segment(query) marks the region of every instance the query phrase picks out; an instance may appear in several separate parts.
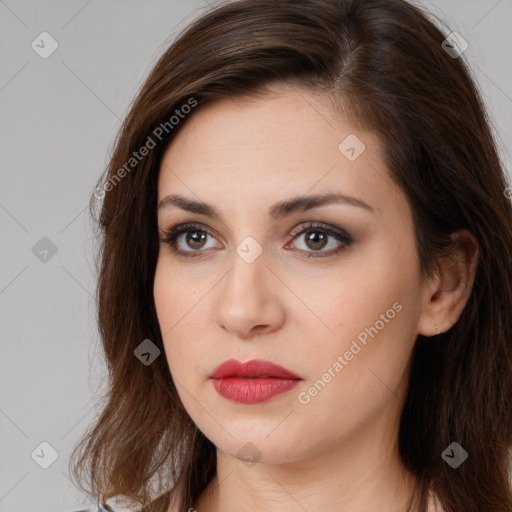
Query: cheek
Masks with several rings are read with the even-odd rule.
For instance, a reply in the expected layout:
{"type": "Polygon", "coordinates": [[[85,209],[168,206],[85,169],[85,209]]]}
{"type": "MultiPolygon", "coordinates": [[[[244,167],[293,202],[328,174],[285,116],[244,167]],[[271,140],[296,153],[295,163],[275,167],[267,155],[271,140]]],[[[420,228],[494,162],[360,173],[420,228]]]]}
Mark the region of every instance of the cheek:
{"type": "Polygon", "coordinates": [[[170,371],[177,384],[181,383],[185,385],[193,375],[199,375],[201,362],[204,356],[198,343],[197,338],[204,313],[202,309],[207,301],[201,301],[202,293],[190,284],[183,272],[179,272],[178,266],[172,263],[172,258],[164,256],[158,259],[155,274],[153,293],[157,317],[163,341],[164,349],[170,371]]]}
{"type": "Polygon", "coordinates": [[[165,259],[159,256],[155,272],[153,291],[156,313],[163,341],[166,356],[168,361],[171,374],[175,374],[176,361],[181,359],[182,356],[179,344],[169,342],[179,333],[182,323],[186,317],[180,322],[179,320],[185,314],[184,305],[184,301],[180,299],[181,284],[179,281],[179,276],[165,260],[165,259]]]}
{"type": "Polygon", "coordinates": [[[341,378],[337,381],[345,385],[349,382],[375,380],[369,368],[396,384],[406,364],[415,339],[414,323],[418,315],[417,301],[418,269],[412,245],[409,254],[402,245],[399,252],[389,244],[382,243],[366,253],[360,252],[352,258],[346,258],[337,278],[335,274],[318,279],[316,290],[304,288],[300,293],[308,297],[308,305],[324,325],[315,320],[316,328],[297,317],[295,321],[299,324],[303,323],[301,331],[309,333],[308,339],[317,338],[313,353],[307,344],[302,349],[310,351],[309,360],[317,370],[330,368],[337,361],[338,355],[343,357],[343,369],[336,373],[351,377],[346,381],[341,378]]]}
{"type": "MultiPolygon", "coordinates": [[[[397,309],[404,309],[407,297],[414,285],[414,272],[401,265],[391,264],[384,258],[356,258],[351,262],[346,261],[343,268],[316,279],[316,284],[313,288],[310,282],[296,283],[294,289],[300,297],[306,297],[307,306],[318,317],[315,322],[318,333],[327,337],[348,340],[378,322],[380,328],[382,320],[386,326],[397,323],[397,309]]],[[[297,310],[303,312],[304,305],[297,310]]]]}
{"type": "Polygon", "coordinates": [[[191,309],[196,293],[188,284],[183,272],[179,272],[179,267],[165,248],[161,248],[156,266],[155,273],[153,291],[155,306],[161,330],[163,335],[171,329],[178,322],[180,318],[185,318],[187,311],[191,309]]]}
{"type": "MultiPolygon", "coordinates": [[[[309,417],[308,428],[328,429],[335,436],[337,432],[345,434],[373,417],[389,403],[395,404],[403,389],[413,338],[409,333],[407,311],[403,302],[394,300],[399,293],[390,293],[384,284],[385,291],[372,289],[371,293],[354,287],[352,295],[338,291],[332,295],[333,299],[326,308],[324,317],[335,332],[316,336],[312,341],[314,328],[304,326],[303,333],[310,339],[299,352],[306,354],[307,380],[298,398],[299,408],[304,405],[304,414],[309,417]]],[[[351,287],[344,290],[351,291],[351,287]]]]}
{"type": "Polygon", "coordinates": [[[153,290],[153,294],[157,316],[162,335],[165,341],[165,334],[171,327],[174,314],[174,308],[176,305],[174,298],[176,287],[175,281],[170,274],[168,266],[164,264],[160,255],[156,266],[153,290]]]}

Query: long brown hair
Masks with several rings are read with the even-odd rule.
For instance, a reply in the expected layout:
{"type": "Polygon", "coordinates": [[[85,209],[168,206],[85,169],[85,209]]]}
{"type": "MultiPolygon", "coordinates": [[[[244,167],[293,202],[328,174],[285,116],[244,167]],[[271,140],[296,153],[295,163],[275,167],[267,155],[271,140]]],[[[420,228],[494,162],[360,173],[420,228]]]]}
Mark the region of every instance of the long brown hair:
{"type": "Polygon", "coordinates": [[[160,161],[165,148],[194,111],[219,98],[256,96],[274,84],[307,89],[332,98],[334,109],[379,135],[384,145],[387,168],[411,204],[422,273],[426,277],[436,271],[440,257],[450,253],[450,233],[462,228],[472,231],[480,246],[480,259],[471,295],[458,321],[449,331],[429,339],[418,335],[413,352],[410,383],[400,422],[399,453],[404,464],[418,479],[418,510],[425,512],[428,492],[431,488],[447,512],[512,512],[512,495],[509,476],[512,433],[512,209],[507,193],[507,184],[483,102],[462,55],[455,59],[442,45],[446,37],[422,9],[403,0],[238,0],[211,10],[192,23],[159,59],[134,101],[118,135],[111,158],[89,207],[94,217],[98,198],[103,198],[98,223],[101,233],[101,250],[98,256],[98,325],[108,371],[108,383],[103,410],[73,451],[71,472],[81,487],[98,502],[114,497],[129,498],[132,503],[146,504],[161,494],[146,510],[164,511],[172,500],[180,512],[187,512],[215,474],[216,448],[194,425],[180,401],[166,361],[153,298],[153,283],[159,245],[156,214],[157,180],[160,161]],[[469,453],[468,460],[453,470],[440,455],[454,441],[469,453]],[[147,338],[163,352],[149,365],[142,364],[133,351],[147,338]]]}

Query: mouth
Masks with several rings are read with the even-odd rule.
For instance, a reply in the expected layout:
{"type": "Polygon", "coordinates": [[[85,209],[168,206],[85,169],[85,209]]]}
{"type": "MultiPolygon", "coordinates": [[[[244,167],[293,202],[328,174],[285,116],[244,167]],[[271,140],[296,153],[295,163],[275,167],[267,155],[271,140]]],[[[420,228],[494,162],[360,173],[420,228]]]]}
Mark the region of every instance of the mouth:
{"type": "Polygon", "coordinates": [[[254,376],[250,377],[237,375],[234,375],[230,377],[236,377],[244,379],[254,379],[271,378],[281,378],[279,377],[274,377],[266,375],[262,376],[254,376]]]}
{"type": "Polygon", "coordinates": [[[255,359],[242,363],[233,358],[220,364],[211,374],[209,378],[218,379],[234,378],[245,379],[274,379],[297,380],[303,380],[300,376],[277,364],[268,361],[255,359]]]}
{"type": "Polygon", "coordinates": [[[298,375],[277,364],[262,360],[253,360],[243,363],[231,358],[218,366],[210,376],[214,387],[219,394],[230,401],[245,404],[255,404],[271,400],[275,396],[283,394],[291,390],[303,379],[298,375]]]}
{"type": "Polygon", "coordinates": [[[275,377],[228,377],[219,379],[212,379],[214,389],[224,398],[230,401],[248,405],[255,404],[268,401],[278,395],[285,394],[298,385],[300,379],[287,379],[275,377]]]}

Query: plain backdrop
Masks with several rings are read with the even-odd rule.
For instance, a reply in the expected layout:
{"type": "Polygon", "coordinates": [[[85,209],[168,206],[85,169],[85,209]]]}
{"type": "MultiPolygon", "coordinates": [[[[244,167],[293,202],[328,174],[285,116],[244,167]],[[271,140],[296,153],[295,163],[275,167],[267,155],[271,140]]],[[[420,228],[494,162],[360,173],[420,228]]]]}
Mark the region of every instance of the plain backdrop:
{"type": "MultiPolygon", "coordinates": [[[[100,407],[93,393],[104,379],[104,369],[98,349],[94,297],[96,278],[94,267],[95,244],[87,207],[94,185],[106,165],[115,136],[128,107],[151,67],[180,29],[217,2],[201,0],[45,0],[0,0],[0,173],[0,226],[2,236],[0,274],[1,365],[0,378],[0,512],[66,512],[91,503],[69,480],[68,463],[72,447],[100,407]]],[[[512,138],[512,0],[437,0],[421,2],[470,44],[464,55],[471,66],[487,106],[500,149],[510,173],[512,138]]]]}

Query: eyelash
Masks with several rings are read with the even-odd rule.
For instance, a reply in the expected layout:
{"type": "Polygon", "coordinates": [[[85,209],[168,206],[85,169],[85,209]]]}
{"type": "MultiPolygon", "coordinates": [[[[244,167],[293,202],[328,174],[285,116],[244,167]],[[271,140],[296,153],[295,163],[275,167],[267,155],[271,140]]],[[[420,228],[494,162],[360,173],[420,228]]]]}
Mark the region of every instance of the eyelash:
{"type": "MultiPolygon", "coordinates": [[[[306,258],[334,256],[339,253],[351,244],[353,240],[348,233],[343,230],[339,230],[322,223],[317,223],[311,222],[301,226],[300,230],[295,229],[289,234],[294,240],[303,234],[309,231],[316,231],[333,237],[343,244],[337,249],[327,251],[301,251],[304,252],[311,252],[310,256],[302,256],[306,258]]],[[[164,232],[159,241],[170,245],[175,254],[181,257],[200,257],[201,253],[208,252],[204,250],[199,250],[183,251],[176,248],[176,240],[180,234],[191,232],[200,232],[207,233],[207,235],[212,236],[208,230],[203,228],[198,224],[188,223],[183,224],[164,232]]]]}

